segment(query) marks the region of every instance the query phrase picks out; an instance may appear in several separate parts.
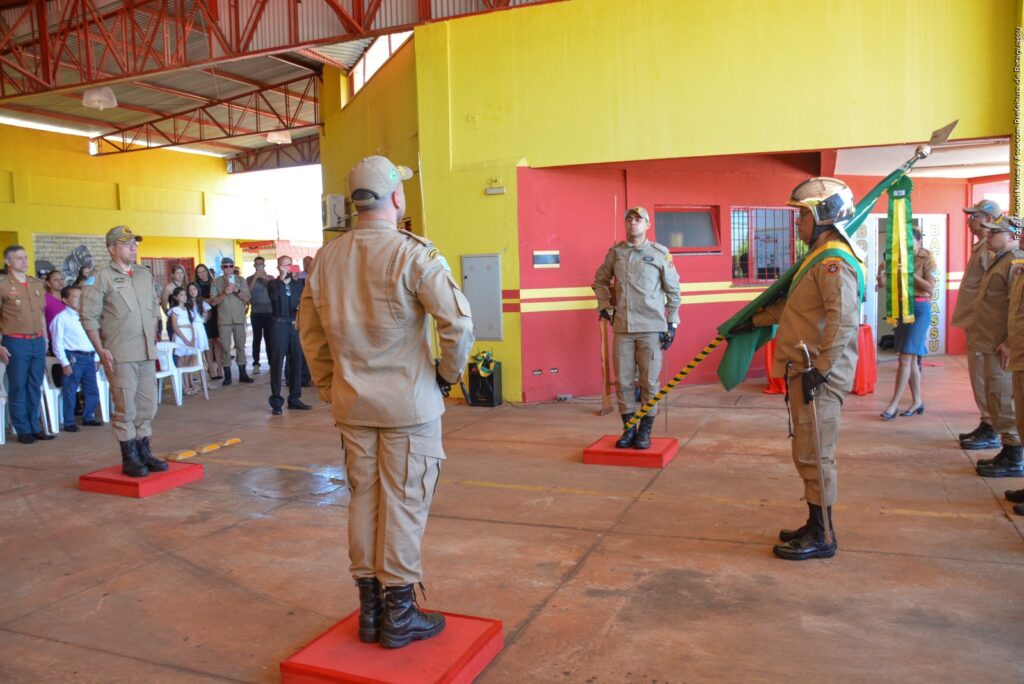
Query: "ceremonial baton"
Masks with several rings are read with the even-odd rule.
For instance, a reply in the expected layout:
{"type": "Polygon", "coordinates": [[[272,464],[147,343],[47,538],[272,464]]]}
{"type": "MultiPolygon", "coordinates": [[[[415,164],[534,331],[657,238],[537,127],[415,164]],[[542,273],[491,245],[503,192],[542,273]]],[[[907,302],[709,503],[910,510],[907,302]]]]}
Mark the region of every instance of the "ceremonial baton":
{"type": "MultiPolygon", "coordinates": [[[[821,498],[821,507],[824,526],[825,541],[827,545],[831,545],[833,540],[832,534],[831,519],[826,493],[821,451],[820,436],[814,399],[815,395],[815,389],[811,389],[804,397],[804,401],[808,408],[810,417],[811,429],[814,437],[813,442],[815,455],[817,463],[817,476],[821,498]]],[[[801,341],[797,346],[804,358],[804,367],[803,374],[810,373],[814,368],[810,356],[809,350],[805,342],[801,341]]]]}

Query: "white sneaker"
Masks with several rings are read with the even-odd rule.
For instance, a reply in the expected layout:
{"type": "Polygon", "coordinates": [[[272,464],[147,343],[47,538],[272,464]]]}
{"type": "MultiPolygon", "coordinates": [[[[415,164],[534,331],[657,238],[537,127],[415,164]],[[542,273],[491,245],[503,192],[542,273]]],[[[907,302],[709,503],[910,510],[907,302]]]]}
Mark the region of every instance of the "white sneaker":
{"type": "Polygon", "coordinates": [[[261,373],[260,366],[259,364],[254,364],[253,367],[253,375],[257,375],[261,373]]]}

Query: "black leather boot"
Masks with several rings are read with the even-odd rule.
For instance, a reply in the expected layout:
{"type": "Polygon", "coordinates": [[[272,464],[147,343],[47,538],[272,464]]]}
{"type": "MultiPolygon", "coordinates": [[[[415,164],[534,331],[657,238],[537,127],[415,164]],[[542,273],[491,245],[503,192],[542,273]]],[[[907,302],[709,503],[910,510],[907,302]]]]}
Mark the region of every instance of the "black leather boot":
{"type": "Polygon", "coordinates": [[[356,582],[359,592],[360,607],[359,622],[359,638],[362,643],[375,643],[379,641],[384,608],[383,593],[383,588],[378,578],[358,578],[356,582]]]}
{"type": "Polygon", "coordinates": [[[990,464],[979,464],[976,468],[976,472],[983,477],[1024,477],[1024,447],[1018,446],[1004,446],[1002,450],[990,464]]]}
{"type": "Polygon", "coordinates": [[[646,415],[641,418],[635,441],[633,445],[634,449],[648,449],[651,445],[651,433],[653,428],[654,416],[646,415]]]}
{"type": "Polygon", "coordinates": [[[1024,515],[1024,504],[1018,504],[1013,506],[1013,510],[1015,514],[1020,515],[1024,515]]]}
{"type": "Polygon", "coordinates": [[[1024,504],[1024,489],[1019,490],[1005,490],[1004,495],[1007,501],[1017,504],[1024,504]]]}
{"type": "Polygon", "coordinates": [[[977,427],[972,431],[968,433],[960,433],[957,440],[962,441],[973,438],[983,433],[989,433],[994,432],[992,426],[985,421],[981,421],[977,427]]]}
{"type": "Polygon", "coordinates": [[[149,436],[136,440],[138,444],[138,452],[140,460],[145,467],[151,472],[162,472],[167,471],[169,467],[167,463],[155,457],[151,450],[149,436]]]}
{"type": "Polygon", "coordinates": [[[223,369],[223,379],[222,383],[225,387],[232,384],[232,378],[230,366],[225,366],[223,369]]]}
{"type": "MultiPolygon", "coordinates": [[[[1004,446],[999,453],[993,458],[980,459],[976,462],[976,466],[981,466],[988,467],[996,465],[1001,465],[1007,457],[1007,450],[1004,446]]],[[[999,444],[994,448],[999,448],[999,444]]]]}
{"type": "MultiPolygon", "coordinates": [[[[633,447],[637,432],[637,425],[624,430],[623,434],[615,444],[616,448],[628,448],[633,447]]],[[[634,414],[630,413],[621,414],[624,426],[631,419],[634,414]]]]}
{"type": "Polygon", "coordinates": [[[982,423],[974,435],[960,440],[961,447],[965,450],[978,450],[1000,448],[1001,442],[999,434],[995,432],[991,425],[986,423],[982,423]]]}
{"type": "MultiPolygon", "coordinates": [[[[775,545],[772,550],[775,556],[787,560],[805,560],[817,558],[829,558],[835,555],[836,545],[833,526],[833,537],[831,543],[825,543],[823,512],[821,507],[813,504],[808,504],[811,516],[806,529],[802,535],[783,544],[775,545]]],[[[829,508],[830,520],[831,518],[831,508],[829,508]]]]}
{"type": "MultiPolygon", "coordinates": [[[[799,528],[793,529],[781,529],[779,532],[779,539],[783,542],[788,542],[797,539],[806,533],[811,523],[814,514],[809,510],[808,518],[804,525],[799,528]]],[[[834,529],[833,531],[833,540],[835,540],[834,529]]]]}
{"type": "Polygon", "coordinates": [[[445,628],[445,617],[439,613],[423,613],[415,602],[414,588],[412,584],[398,587],[386,587],[385,592],[386,602],[380,636],[380,646],[387,648],[401,648],[416,640],[428,639],[440,633],[445,628]]]}
{"type": "Polygon", "coordinates": [[[122,460],[122,473],[130,477],[140,478],[148,475],[149,471],[140,459],[137,440],[129,440],[118,443],[120,444],[122,460]]]}
{"type": "Polygon", "coordinates": [[[238,364],[238,368],[239,374],[238,378],[240,383],[253,383],[255,380],[248,375],[244,364],[238,364]]]}

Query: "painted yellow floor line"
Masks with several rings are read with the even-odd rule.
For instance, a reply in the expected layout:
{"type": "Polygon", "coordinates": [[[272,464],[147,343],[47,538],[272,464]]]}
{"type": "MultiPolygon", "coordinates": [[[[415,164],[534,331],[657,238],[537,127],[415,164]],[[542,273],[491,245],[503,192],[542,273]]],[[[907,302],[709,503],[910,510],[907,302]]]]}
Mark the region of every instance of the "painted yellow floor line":
{"type": "Polygon", "coordinates": [[[612,498],[629,498],[629,494],[618,494],[594,490],[588,490],[542,485],[534,485],[490,482],[474,480],[450,480],[442,477],[441,482],[450,484],[523,491],[535,491],[549,493],[574,494],[612,498]]]}
{"type": "Polygon", "coordinates": [[[169,457],[171,460],[182,461],[194,457],[198,454],[206,454],[224,447],[232,446],[241,443],[241,439],[233,437],[226,440],[205,445],[194,449],[190,449],[176,452],[169,457]]]}

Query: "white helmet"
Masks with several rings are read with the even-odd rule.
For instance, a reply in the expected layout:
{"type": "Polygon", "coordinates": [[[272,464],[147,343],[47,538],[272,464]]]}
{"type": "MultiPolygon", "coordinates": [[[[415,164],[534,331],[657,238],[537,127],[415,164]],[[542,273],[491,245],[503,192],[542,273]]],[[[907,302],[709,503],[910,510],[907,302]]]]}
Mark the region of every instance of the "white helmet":
{"type": "Polygon", "coordinates": [[[843,181],[828,177],[815,177],[802,182],[793,191],[787,205],[806,208],[813,214],[816,225],[832,225],[838,227],[852,218],[855,208],[854,198],[851,190],[843,181]]]}

